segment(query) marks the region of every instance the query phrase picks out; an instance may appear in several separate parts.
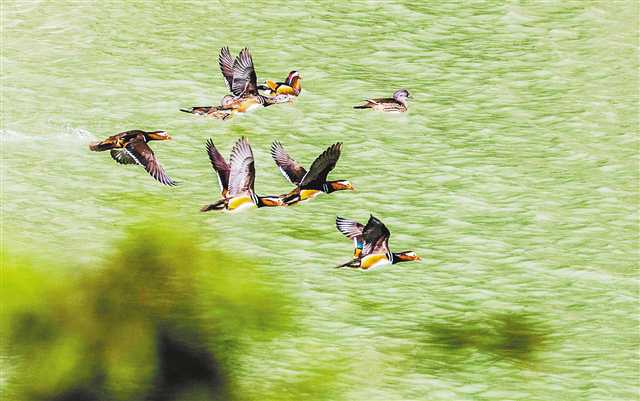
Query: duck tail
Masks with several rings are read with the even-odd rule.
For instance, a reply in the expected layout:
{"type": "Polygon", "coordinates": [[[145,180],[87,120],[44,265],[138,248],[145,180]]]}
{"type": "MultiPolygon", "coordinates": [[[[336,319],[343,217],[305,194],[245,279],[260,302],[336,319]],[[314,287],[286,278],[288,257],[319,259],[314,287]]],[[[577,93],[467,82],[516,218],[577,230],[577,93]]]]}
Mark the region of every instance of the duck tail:
{"type": "Polygon", "coordinates": [[[371,108],[370,105],[366,104],[364,105],[360,105],[352,107],[355,109],[364,109],[371,108]]]}
{"type": "Polygon", "coordinates": [[[336,268],[351,267],[359,267],[359,259],[357,258],[355,258],[345,263],[344,263],[334,267],[336,268]]]}
{"type": "Polygon", "coordinates": [[[108,150],[113,148],[113,145],[110,143],[101,142],[97,142],[89,145],[89,149],[92,151],[103,151],[108,150]]]}
{"type": "Polygon", "coordinates": [[[287,206],[290,206],[295,204],[299,202],[300,200],[300,194],[295,192],[294,193],[283,195],[281,198],[283,204],[287,206]]]}
{"type": "Polygon", "coordinates": [[[222,199],[215,203],[203,206],[200,210],[202,212],[207,212],[213,210],[223,210],[225,207],[225,201],[226,200],[222,199]]]}
{"type": "Polygon", "coordinates": [[[189,110],[190,109],[179,109],[181,112],[190,113],[190,114],[193,113],[193,109],[189,110]]]}

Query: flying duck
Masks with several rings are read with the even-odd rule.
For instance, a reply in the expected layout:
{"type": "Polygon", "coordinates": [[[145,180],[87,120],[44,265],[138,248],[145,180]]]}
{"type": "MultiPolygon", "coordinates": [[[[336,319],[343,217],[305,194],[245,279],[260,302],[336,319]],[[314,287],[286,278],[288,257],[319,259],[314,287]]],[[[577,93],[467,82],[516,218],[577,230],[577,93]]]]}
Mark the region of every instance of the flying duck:
{"type": "Polygon", "coordinates": [[[197,106],[190,109],[179,109],[184,112],[212,117],[224,120],[236,113],[243,113],[259,107],[266,107],[273,104],[287,102],[288,98],[279,97],[269,98],[259,93],[258,90],[257,79],[251,54],[248,48],[242,49],[236,59],[232,59],[228,47],[223,47],[220,52],[218,61],[226,85],[231,94],[226,95],[222,98],[220,106],[197,106]]]}
{"type": "Polygon", "coordinates": [[[255,171],[254,158],[251,147],[246,139],[243,137],[234,143],[228,164],[210,139],[206,141],[206,150],[213,168],[217,175],[222,195],[222,199],[201,208],[202,212],[213,210],[224,210],[232,212],[239,211],[254,206],[258,207],[285,206],[281,198],[277,196],[258,196],[254,191],[255,171]]]}
{"type": "Polygon", "coordinates": [[[422,260],[414,251],[394,252],[390,252],[388,244],[390,233],[386,226],[378,219],[370,214],[370,218],[365,226],[357,222],[338,217],[336,219],[336,225],[338,230],[348,238],[354,240],[355,250],[353,259],[336,267],[347,267],[368,270],[384,265],[417,260],[422,260]]]}
{"type": "Polygon", "coordinates": [[[274,141],[271,147],[271,155],[280,170],[287,180],[297,186],[292,191],[282,197],[286,205],[291,205],[311,199],[322,193],[330,193],[341,190],[354,190],[353,185],[347,180],[339,180],[327,181],[327,177],[330,171],[333,170],[340,156],[342,143],[337,143],[332,145],[316,158],[308,171],[288,155],[280,142],[274,141]]]}
{"type": "Polygon", "coordinates": [[[298,96],[302,89],[301,84],[302,76],[299,72],[294,70],[290,72],[284,82],[275,82],[271,80],[266,80],[266,86],[263,85],[259,86],[259,89],[267,91],[271,95],[281,94],[285,95],[294,96],[298,96]]]}
{"type": "Polygon", "coordinates": [[[339,231],[349,239],[353,240],[354,244],[354,253],[353,258],[355,259],[360,257],[362,253],[364,243],[363,242],[363,230],[364,226],[357,222],[345,219],[341,217],[337,216],[336,219],[336,226],[339,231]]]}
{"type": "Polygon", "coordinates": [[[365,109],[370,108],[377,111],[390,112],[403,112],[407,111],[407,100],[410,96],[409,91],[402,89],[395,92],[394,93],[392,98],[388,98],[366,99],[364,104],[356,106],[354,106],[354,109],[365,109]]]}
{"type": "Polygon", "coordinates": [[[154,140],[169,140],[172,138],[164,131],[157,131],[147,132],[139,130],[130,130],[113,135],[102,141],[94,143],[89,146],[90,150],[95,151],[103,151],[110,150],[111,157],[119,164],[137,164],[143,166],[148,173],[155,179],[164,185],[175,186],[176,184],[166,173],[157,160],[152,149],[148,146],[148,142],[154,140]]]}

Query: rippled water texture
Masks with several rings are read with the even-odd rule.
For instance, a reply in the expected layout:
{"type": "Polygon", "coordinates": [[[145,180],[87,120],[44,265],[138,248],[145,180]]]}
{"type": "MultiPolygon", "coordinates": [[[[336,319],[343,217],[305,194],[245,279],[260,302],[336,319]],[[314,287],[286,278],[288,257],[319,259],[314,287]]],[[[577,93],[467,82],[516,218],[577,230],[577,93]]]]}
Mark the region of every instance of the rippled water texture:
{"type": "Polygon", "coordinates": [[[299,319],[299,330],[248,350],[233,377],[249,399],[257,399],[277,386],[296,388],[328,374],[334,379],[301,399],[398,400],[630,400],[638,396],[638,5],[634,2],[480,2],[344,2],[268,3],[83,2],[5,1],[2,6],[2,196],[4,247],[14,253],[88,267],[105,256],[127,226],[144,221],[176,221],[199,232],[202,248],[217,246],[252,257],[269,274],[280,279],[305,312],[299,319]],[[247,135],[256,155],[257,191],[278,194],[289,189],[267,153],[270,143],[278,138],[299,162],[306,164],[331,143],[343,141],[344,153],[331,177],[351,179],[358,191],[324,196],[298,208],[253,210],[239,215],[201,214],[198,209],[218,196],[217,183],[204,153],[204,140],[211,137],[225,155],[238,136],[247,135]],[[199,118],[177,111],[184,106],[217,104],[226,90],[216,64],[217,50],[227,44],[235,52],[248,45],[252,51],[259,78],[283,79],[291,68],[304,73],[303,94],[294,104],[276,106],[225,122],[199,118]],[[365,221],[372,212],[392,230],[391,247],[398,251],[413,249],[425,259],[370,272],[336,271],[331,266],[348,259],[352,246],[333,228],[336,214],[365,221]],[[133,128],[168,130],[175,141],[152,144],[158,158],[180,187],[168,188],[157,184],[139,168],[118,166],[106,155],[87,151],[90,141],[133,128]],[[387,95],[403,87],[412,93],[408,114],[391,115],[351,109],[364,97],[387,95]]]}

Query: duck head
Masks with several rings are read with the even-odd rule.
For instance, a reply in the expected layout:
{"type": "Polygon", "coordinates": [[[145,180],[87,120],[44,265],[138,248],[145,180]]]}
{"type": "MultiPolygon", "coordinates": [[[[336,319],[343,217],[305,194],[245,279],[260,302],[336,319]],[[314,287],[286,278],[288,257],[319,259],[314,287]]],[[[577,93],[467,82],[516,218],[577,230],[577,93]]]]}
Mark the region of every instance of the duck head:
{"type": "Polygon", "coordinates": [[[303,79],[302,78],[302,76],[298,71],[294,70],[288,74],[288,75],[285,81],[286,84],[290,86],[293,83],[294,79],[299,80],[303,79]]]}
{"type": "Polygon", "coordinates": [[[296,95],[300,95],[299,94],[301,90],[301,82],[303,78],[301,74],[297,71],[293,70],[295,71],[291,71],[287,77],[286,82],[287,85],[294,89],[296,95]]]}
{"type": "Polygon", "coordinates": [[[327,184],[327,191],[325,192],[329,193],[342,190],[355,190],[355,189],[351,182],[347,180],[337,180],[335,181],[328,181],[327,184]]]}
{"type": "Polygon", "coordinates": [[[147,140],[170,140],[172,139],[170,135],[165,131],[153,131],[151,132],[147,132],[145,136],[146,136],[147,140]]]}
{"type": "Polygon", "coordinates": [[[395,100],[404,104],[406,101],[406,99],[410,97],[410,96],[409,92],[405,89],[402,89],[395,92],[394,91],[393,97],[395,100]]]}
{"type": "Polygon", "coordinates": [[[419,256],[413,251],[405,251],[403,252],[393,253],[393,263],[405,262],[410,261],[420,261],[422,258],[419,256]]]}

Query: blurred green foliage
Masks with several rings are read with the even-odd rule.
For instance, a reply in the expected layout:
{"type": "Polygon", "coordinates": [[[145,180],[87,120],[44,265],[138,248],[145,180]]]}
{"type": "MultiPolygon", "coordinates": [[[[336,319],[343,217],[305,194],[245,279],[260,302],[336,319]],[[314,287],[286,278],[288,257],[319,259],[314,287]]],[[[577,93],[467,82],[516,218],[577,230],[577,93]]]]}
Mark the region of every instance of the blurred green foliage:
{"type": "Polygon", "coordinates": [[[231,400],[237,398],[230,374],[237,356],[249,341],[267,340],[287,329],[289,301],[276,289],[276,284],[262,277],[258,267],[244,260],[215,251],[205,253],[192,244],[195,239],[182,231],[133,229],[103,265],[93,269],[84,268],[77,274],[63,273],[55,266],[33,266],[28,261],[13,259],[4,253],[1,331],[4,351],[10,350],[11,359],[5,361],[8,374],[4,394],[15,400],[231,400]]]}

